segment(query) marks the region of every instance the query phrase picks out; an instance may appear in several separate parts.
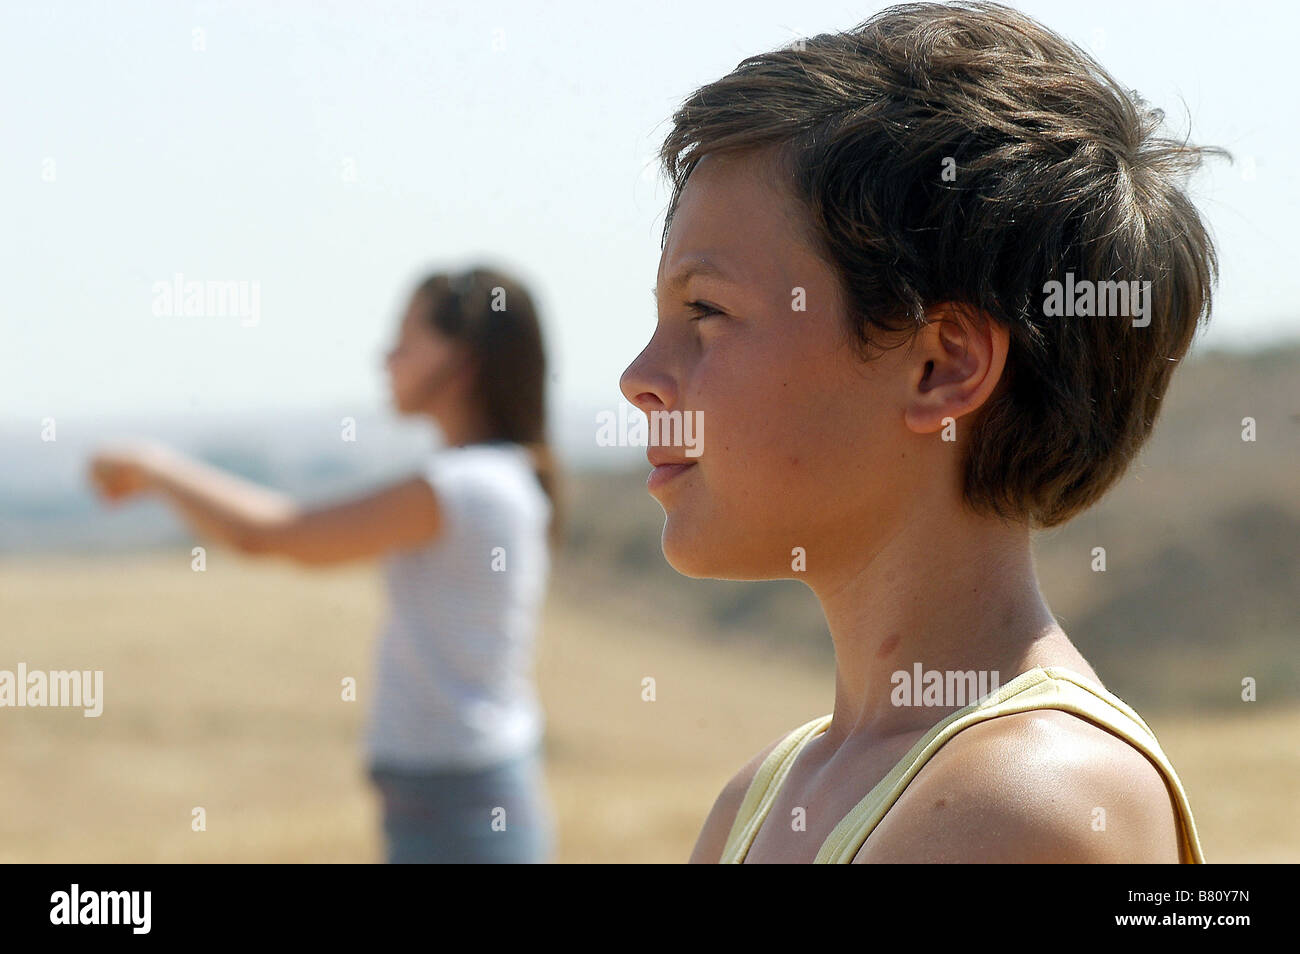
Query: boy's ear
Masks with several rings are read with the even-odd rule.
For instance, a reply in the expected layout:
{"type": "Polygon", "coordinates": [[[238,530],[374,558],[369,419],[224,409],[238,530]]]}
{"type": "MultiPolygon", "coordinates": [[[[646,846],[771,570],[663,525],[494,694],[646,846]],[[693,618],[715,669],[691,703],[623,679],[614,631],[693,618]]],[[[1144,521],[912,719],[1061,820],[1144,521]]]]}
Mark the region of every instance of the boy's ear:
{"type": "Polygon", "coordinates": [[[1009,329],[984,313],[964,306],[945,304],[929,309],[926,323],[916,334],[907,355],[908,392],[906,397],[905,424],[914,432],[924,434],[942,430],[948,417],[955,420],[974,412],[987,402],[1001,379],[1006,363],[1009,347],[1009,329]]]}

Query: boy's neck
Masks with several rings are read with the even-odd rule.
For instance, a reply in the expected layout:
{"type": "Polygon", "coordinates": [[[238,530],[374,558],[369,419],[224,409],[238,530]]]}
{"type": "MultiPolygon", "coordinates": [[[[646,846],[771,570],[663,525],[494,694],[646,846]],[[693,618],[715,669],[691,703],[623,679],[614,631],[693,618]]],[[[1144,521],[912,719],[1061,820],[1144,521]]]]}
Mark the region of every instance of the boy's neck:
{"type": "Polygon", "coordinates": [[[945,699],[942,707],[897,705],[891,697],[898,671],[912,676],[918,663],[922,671],[975,671],[1000,684],[1035,666],[1057,664],[1092,674],[1057,623],[1038,588],[1027,527],[1013,527],[974,514],[919,510],[898,516],[897,532],[882,536],[872,552],[846,550],[831,573],[807,581],[820,600],[834,644],[836,656],[836,696],[833,722],[825,741],[832,746],[847,736],[884,737],[927,728],[962,706],[945,699]]]}

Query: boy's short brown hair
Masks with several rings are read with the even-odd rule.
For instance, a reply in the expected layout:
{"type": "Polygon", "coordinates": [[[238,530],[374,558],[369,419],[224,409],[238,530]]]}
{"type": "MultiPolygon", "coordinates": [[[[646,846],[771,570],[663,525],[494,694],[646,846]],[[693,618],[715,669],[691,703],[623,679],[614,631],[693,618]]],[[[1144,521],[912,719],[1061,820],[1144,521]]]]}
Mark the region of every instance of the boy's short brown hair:
{"type": "Polygon", "coordinates": [[[783,178],[808,214],[810,243],[839,274],[856,339],[867,354],[878,333],[906,331],[923,325],[927,308],[942,303],[971,306],[1010,328],[1010,349],[1003,381],[974,421],[964,475],[966,501],[975,509],[1047,528],[1064,522],[1096,501],[1121,476],[1151,431],[1173,370],[1209,313],[1218,264],[1211,240],[1183,184],[1211,151],[1160,135],[1164,115],[1118,84],[1090,55],[1016,10],[990,3],[916,4],[889,7],[849,32],[825,34],[743,60],[730,74],[696,91],[679,108],[659,155],[673,184],[663,240],[688,177],[704,154],[773,151],[783,178]],[[1126,315],[1088,316],[1083,289],[1094,288],[1093,310],[1117,299],[1117,282],[1146,295],[1148,312],[1140,318],[1126,315]],[[1080,295],[1077,310],[1060,295],[1048,295],[1053,282],[1080,295]]]}

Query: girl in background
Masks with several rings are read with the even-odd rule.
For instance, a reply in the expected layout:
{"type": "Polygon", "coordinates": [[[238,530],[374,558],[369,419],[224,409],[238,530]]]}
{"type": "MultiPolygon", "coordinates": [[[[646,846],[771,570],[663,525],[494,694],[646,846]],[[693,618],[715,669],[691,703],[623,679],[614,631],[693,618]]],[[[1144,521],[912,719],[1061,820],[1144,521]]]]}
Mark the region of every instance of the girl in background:
{"type": "Polygon", "coordinates": [[[282,556],[312,566],[382,557],[390,606],[377,649],[366,740],[369,770],[382,802],[389,862],[541,862],[549,860],[555,836],[539,758],[544,720],[531,677],[534,643],[557,530],[554,463],[545,435],[546,362],[536,309],[523,285],[498,271],[478,267],[461,275],[434,274],[415,289],[386,362],[394,405],[400,414],[427,417],[437,425],[445,443],[421,471],[380,490],[337,505],[305,509],[284,496],[153,443],[102,453],[92,460],[92,478],[103,497],[115,501],[150,491],[167,499],[197,532],[249,554],[282,556]]]}

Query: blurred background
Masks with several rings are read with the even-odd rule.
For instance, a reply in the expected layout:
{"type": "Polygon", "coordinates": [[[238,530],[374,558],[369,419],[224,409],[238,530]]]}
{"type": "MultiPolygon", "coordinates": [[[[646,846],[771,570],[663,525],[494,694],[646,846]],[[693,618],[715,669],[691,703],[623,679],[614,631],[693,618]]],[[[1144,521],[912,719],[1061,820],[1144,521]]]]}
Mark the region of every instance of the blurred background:
{"type": "MultiPolygon", "coordinates": [[[[435,438],[388,411],[381,360],[412,286],[427,271],[487,261],[520,275],[541,306],[552,364],[551,431],[567,471],[571,521],[554,573],[537,663],[548,720],[548,781],[560,815],[560,861],[684,861],[720,785],[774,736],[831,709],[832,657],[819,606],[802,584],[699,581],[677,576],[659,553],[662,510],[644,491],[644,448],[598,446],[596,415],[620,410],[619,374],[649,340],[666,189],[653,158],[675,105],[748,55],[860,22],[884,4],[662,2],[651,13],[599,4],[9,4],[0,10],[0,279],[0,669],[104,669],[105,714],[89,720],[76,710],[0,709],[0,861],[378,861],[378,813],[359,754],[363,706],[338,701],[341,678],[365,684],[383,603],[377,565],[309,572],[212,548],[204,574],[190,570],[192,538],[160,502],[102,509],[85,483],[87,453],[119,437],[149,435],[310,501],[337,498],[417,467],[435,438]],[[159,305],[159,288],[189,281],[241,282],[245,311],[198,317],[159,305]],[[205,806],[209,830],[191,832],[190,809],[205,806]],[[657,680],[657,701],[640,698],[645,676],[657,680]]],[[[1300,656],[1300,312],[1292,224],[1300,214],[1300,124],[1285,99],[1297,13],[1280,5],[1028,2],[1015,5],[1092,51],[1112,73],[1166,111],[1173,129],[1235,155],[1204,170],[1192,190],[1217,239],[1223,269],[1213,323],[1176,376],[1153,440],[1120,486],[1096,510],[1037,540],[1042,587],[1059,619],[1109,687],[1147,718],[1183,778],[1210,861],[1300,861],[1300,656]],[[1093,547],[1107,548],[1107,572],[1091,572],[1093,547]],[[1241,701],[1246,677],[1257,681],[1258,701],[1241,701]]]]}

